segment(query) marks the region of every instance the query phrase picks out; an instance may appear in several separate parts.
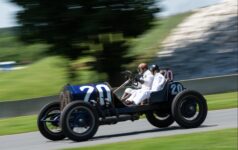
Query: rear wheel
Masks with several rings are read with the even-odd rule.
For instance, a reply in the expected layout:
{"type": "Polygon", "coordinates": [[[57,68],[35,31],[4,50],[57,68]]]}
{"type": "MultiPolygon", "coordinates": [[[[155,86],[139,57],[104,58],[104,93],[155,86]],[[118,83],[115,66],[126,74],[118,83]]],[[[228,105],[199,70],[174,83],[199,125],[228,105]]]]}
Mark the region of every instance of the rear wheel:
{"type": "Polygon", "coordinates": [[[92,138],[97,131],[99,125],[98,116],[96,109],[89,104],[84,102],[79,101],[75,101],[67,105],[64,109],[62,113],[61,122],[62,128],[63,130],[65,135],[70,139],[74,141],[84,141],[89,139],[92,138]]]}
{"type": "Polygon", "coordinates": [[[40,112],[38,116],[37,122],[38,128],[41,134],[48,139],[55,141],[57,140],[61,140],[65,138],[65,136],[59,125],[60,117],[60,103],[58,102],[53,102],[44,106],[40,112]]]}
{"type": "Polygon", "coordinates": [[[172,123],[173,125],[174,120],[171,114],[172,113],[161,111],[149,111],[151,112],[147,112],[146,115],[147,120],[154,126],[160,128],[164,128],[170,126],[172,123]]]}
{"type": "Polygon", "coordinates": [[[195,91],[189,90],[185,90],[181,92],[174,98],[174,99],[172,103],[172,114],[175,120],[181,127],[188,128],[192,128],[200,126],[204,121],[207,115],[207,104],[205,98],[199,93],[195,91]]]}

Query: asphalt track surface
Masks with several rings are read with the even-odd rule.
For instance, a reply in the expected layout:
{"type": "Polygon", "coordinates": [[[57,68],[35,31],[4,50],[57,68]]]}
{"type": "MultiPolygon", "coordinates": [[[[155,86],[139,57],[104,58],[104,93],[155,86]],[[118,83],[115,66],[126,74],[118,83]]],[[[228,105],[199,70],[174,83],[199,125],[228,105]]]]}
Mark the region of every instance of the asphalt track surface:
{"type": "Polygon", "coordinates": [[[128,121],[119,123],[115,125],[107,125],[99,127],[98,131],[94,138],[88,141],[82,142],[74,142],[70,140],[66,139],[59,141],[50,141],[46,139],[38,132],[34,132],[14,135],[0,136],[0,150],[51,150],[67,148],[76,147],[80,147],[91,146],[101,144],[112,143],[132,140],[148,138],[165,136],[181,134],[185,134],[201,132],[223,129],[228,128],[237,128],[237,115],[238,109],[237,108],[233,109],[228,109],[212,111],[209,111],[207,118],[201,127],[197,128],[189,129],[185,129],[181,128],[175,123],[168,128],[160,129],[154,127],[148,123],[146,119],[139,120],[134,122],[128,121]]]}

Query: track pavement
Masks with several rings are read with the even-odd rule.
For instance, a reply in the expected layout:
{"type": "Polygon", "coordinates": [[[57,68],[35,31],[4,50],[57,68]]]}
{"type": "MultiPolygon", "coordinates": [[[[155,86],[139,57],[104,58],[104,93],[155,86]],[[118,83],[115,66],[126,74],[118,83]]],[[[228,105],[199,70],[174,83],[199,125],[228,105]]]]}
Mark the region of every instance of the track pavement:
{"type": "Polygon", "coordinates": [[[99,127],[98,131],[94,138],[88,141],[82,142],[74,142],[70,140],[66,139],[61,141],[50,141],[46,139],[38,132],[34,132],[14,135],[0,136],[0,150],[50,150],[66,148],[75,147],[82,147],[95,145],[109,143],[119,142],[140,139],[165,136],[181,134],[185,134],[215,130],[223,129],[228,128],[237,128],[237,114],[238,108],[228,109],[212,111],[209,111],[207,118],[201,127],[197,128],[189,129],[185,129],[181,128],[175,123],[168,128],[160,129],[156,128],[149,124],[149,123],[146,119],[142,119],[134,122],[128,121],[119,123],[115,125],[107,125],[99,127]]]}

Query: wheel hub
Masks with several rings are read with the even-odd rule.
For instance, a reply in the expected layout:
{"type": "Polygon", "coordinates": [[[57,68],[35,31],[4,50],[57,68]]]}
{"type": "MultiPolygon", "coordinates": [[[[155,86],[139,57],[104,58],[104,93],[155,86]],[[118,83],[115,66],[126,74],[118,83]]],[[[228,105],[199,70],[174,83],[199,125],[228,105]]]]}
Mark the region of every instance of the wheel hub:
{"type": "Polygon", "coordinates": [[[87,118],[88,114],[85,112],[79,112],[75,114],[74,117],[76,118],[72,119],[75,121],[73,121],[73,125],[71,126],[78,127],[88,127],[89,125],[89,121],[90,121],[88,117],[87,118]]]}
{"type": "Polygon", "coordinates": [[[194,100],[191,100],[187,101],[183,103],[181,108],[181,112],[184,117],[189,118],[193,117],[196,113],[197,112],[196,103],[194,100]]]}
{"type": "Polygon", "coordinates": [[[54,120],[50,123],[54,126],[59,126],[59,121],[60,123],[59,119],[60,121],[60,116],[54,116],[56,117],[52,117],[51,120],[54,120]]]}

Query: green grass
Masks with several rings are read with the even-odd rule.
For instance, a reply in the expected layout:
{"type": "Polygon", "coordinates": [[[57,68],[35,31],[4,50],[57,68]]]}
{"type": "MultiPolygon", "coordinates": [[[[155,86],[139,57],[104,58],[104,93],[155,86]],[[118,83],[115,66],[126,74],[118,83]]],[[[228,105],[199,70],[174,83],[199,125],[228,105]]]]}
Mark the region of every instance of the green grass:
{"type": "Polygon", "coordinates": [[[7,72],[0,72],[0,101],[9,100],[23,99],[28,98],[44,96],[47,96],[58,93],[60,89],[66,82],[66,76],[65,65],[64,64],[65,60],[61,58],[57,57],[48,57],[50,58],[43,59],[25,69],[7,72]]]}
{"type": "Polygon", "coordinates": [[[237,148],[237,128],[233,128],[235,129],[226,129],[222,130],[205,132],[180,135],[170,136],[164,137],[154,138],[139,140],[130,141],[126,142],[122,142],[110,144],[106,144],[97,146],[78,148],[66,149],[69,150],[120,150],[124,149],[133,150],[160,150],[158,149],[165,150],[236,150],[237,148]]]}
{"type": "MultiPolygon", "coordinates": [[[[57,94],[64,84],[68,83],[66,73],[65,59],[58,57],[47,57],[42,59],[43,55],[41,54],[46,50],[47,46],[43,44],[36,44],[27,46],[19,42],[14,34],[15,32],[10,29],[1,29],[0,32],[0,61],[13,60],[21,62],[27,61],[35,63],[29,65],[27,69],[20,70],[16,71],[6,72],[0,72],[0,101],[18,100],[23,99],[45,96],[53,95],[57,94]]],[[[160,20],[154,22],[154,27],[140,37],[138,38],[129,40],[129,44],[133,45],[130,51],[130,55],[136,55],[141,56],[150,60],[155,54],[158,50],[160,43],[164,40],[174,27],[179,23],[185,18],[192,13],[185,13],[181,14],[160,20]]],[[[105,74],[100,74],[96,76],[94,71],[89,71],[89,68],[82,68],[79,72],[80,78],[78,79],[78,83],[96,82],[100,80],[105,80],[105,74]]],[[[85,58],[78,61],[79,62],[87,62],[87,60],[92,58],[85,58]]],[[[144,61],[139,56],[137,60],[144,61]]],[[[134,66],[139,62],[133,62],[134,66]]]]}
{"type": "MultiPolygon", "coordinates": [[[[36,116],[34,115],[35,116],[30,116],[18,117],[14,118],[0,119],[0,135],[4,135],[20,133],[26,132],[35,131],[37,130],[36,123],[36,116]]],[[[237,95],[238,93],[236,92],[230,92],[232,93],[215,94],[206,96],[209,109],[210,110],[220,109],[229,108],[237,108],[237,99],[238,101],[237,95]],[[223,100],[225,99],[226,101],[223,100]]]]}
{"type": "Polygon", "coordinates": [[[233,108],[238,107],[238,92],[228,92],[230,93],[214,94],[205,96],[205,97],[207,100],[208,106],[210,111],[211,110],[220,109],[233,108]]]}
{"type": "MultiPolygon", "coordinates": [[[[6,72],[0,72],[0,101],[7,101],[18,100],[36,97],[47,96],[58,94],[62,87],[68,82],[67,77],[66,62],[67,60],[60,57],[47,57],[31,65],[25,69],[6,72]]],[[[91,83],[96,81],[100,78],[102,78],[99,73],[96,77],[94,71],[89,71],[87,67],[81,68],[78,72],[79,78],[77,83],[86,83],[90,82],[91,83]]],[[[84,58],[78,62],[83,62],[89,58],[84,58]]]]}
{"type": "Polygon", "coordinates": [[[37,129],[36,122],[36,117],[35,115],[33,116],[27,116],[11,118],[4,119],[0,119],[0,135],[8,135],[13,134],[29,132],[38,130],[37,129]]]}

